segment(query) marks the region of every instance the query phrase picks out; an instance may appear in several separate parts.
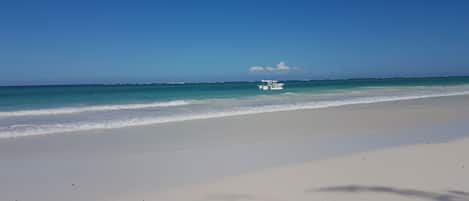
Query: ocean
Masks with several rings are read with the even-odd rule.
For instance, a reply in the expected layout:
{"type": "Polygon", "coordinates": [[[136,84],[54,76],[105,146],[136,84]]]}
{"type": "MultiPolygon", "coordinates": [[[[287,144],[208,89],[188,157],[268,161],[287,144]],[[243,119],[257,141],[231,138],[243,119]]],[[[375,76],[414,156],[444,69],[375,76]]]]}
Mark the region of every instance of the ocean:
{"type": "Polygon", "coordinates": [[[333,107],[354,104],[364,104],[400,100],[469,94],[469,77],[436,77],[432,78],[398,78],[376,79],[322,80],[300,81],[283,81],[286,89],[279,91],[259,91],[257,86],[259,82],[191,83],[145,84],[91,85],[42,86],[6,86],[0,87],[0,138],[6,138],[59,133],[96,129],[107,129],[179,121],[278,111],[333,107]]]}

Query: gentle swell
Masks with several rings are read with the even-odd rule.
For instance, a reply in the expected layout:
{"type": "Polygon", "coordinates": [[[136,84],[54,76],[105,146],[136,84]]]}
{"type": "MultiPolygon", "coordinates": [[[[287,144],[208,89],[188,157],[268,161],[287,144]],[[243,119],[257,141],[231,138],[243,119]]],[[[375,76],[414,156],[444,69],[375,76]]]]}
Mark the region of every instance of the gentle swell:
{"type": "Polygon", "coordinates": [[[147,108],[162,107],[170,107],[188,105],[193,103],[191,101],[179,100],[175,100],[177,101],[159,102],[148,103],[136,104],[132,104],[110,105],[90,106],[76,107],[68,107],[47,109],[29,110],[10,111],[4,112],[0,112],[0,117],[11,117],[26,116],[49,115],[69,114],[85,112],[107,111],[120,110],[143,109],[147,108]]]}
{"type": "Polygon", "coordinates": [[[19,131],[10,131],[0,132],[0,138],[6,138],[28,136],[77,131],[100,129],[106,129],[128,127],[180,121],[215,118],[240,115],[284,111],[307,109],[313,109],[333,107],[358,104],[363,104],[385,102],[416,99],[462,95],[468,95],[469,91],[461,91],[463,92],[458,92],[439,94],[416,95],[412,96],[386,96],[376,97],[356,98],[345,100],[323,101],[311,102],[299,104],[292,104],[272,105],[256,107],[249,107],[239,108],[235,111],[216,112],[199,114],[191,114],[169,117],[139,118],[124,120],[116,120],[100,123],[63,124],[59,124],[51,125],[19,131]]]}

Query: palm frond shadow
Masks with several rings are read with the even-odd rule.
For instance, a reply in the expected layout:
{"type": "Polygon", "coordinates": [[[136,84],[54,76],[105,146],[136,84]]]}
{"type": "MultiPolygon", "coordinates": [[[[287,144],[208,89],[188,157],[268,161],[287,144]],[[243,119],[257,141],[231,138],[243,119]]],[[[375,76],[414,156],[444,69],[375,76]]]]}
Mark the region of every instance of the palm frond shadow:
{"type": "Polygon", "coordinates": [[[358,193],[368,192],[377,193],[381,193],[392,194],[400,196],[404,196],[417,198],[424,199],[431,201],[469,201],[469,193],[463,191],[451,190],[444,192],[440,193],[436,192],[431,192],[419,190],[411,189],[396,188],[383,186],[373,186],[351,185],[347,185],[343,186],[337,186],[325,187],[317,189],[309,189],[304,192],[335,192],[358,193]]]}

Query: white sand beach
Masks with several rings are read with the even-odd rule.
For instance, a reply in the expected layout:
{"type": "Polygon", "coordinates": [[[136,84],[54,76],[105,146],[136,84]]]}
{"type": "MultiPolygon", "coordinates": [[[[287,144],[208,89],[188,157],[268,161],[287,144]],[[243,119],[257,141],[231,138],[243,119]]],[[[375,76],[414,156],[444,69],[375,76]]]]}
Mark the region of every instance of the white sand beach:
{"type": "Polygon", "coordinates": [[[0,139],[0,200],[36,201],[91,200],[101,201],[160,200],[223,200],[230,201],[273,200],[411,200],[452,201],[469,200],[469,124],[469,96],[446,97],[344,106],[331,108],[268,113],[168,123],[145,126],[5,139],[0,139]]]}
{"type": "Polygon", "coordinates": [[[469,155],[469,138],[441,144],[422,144],[405,147],[368,152],[358,153],[349,156],[326,160],[314,161],[296,165],[274,168],[242,175],[224,178],[207,184],[201,184],[162,193],[156,197],[148,196],[149,200],[208,200],[231,201],[235,200],[246,201],[310,200],[418,200],[441,201],[469,201],[469,155]]]}

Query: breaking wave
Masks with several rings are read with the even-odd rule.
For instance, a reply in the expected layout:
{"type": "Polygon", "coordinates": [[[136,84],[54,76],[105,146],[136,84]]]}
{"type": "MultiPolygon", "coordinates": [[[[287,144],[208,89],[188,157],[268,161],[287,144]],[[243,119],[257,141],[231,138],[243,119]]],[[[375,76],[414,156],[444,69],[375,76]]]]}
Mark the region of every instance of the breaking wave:
{"type": "Polygon", "coordinates": [[[68,107],[45,109],[30,110],[26,110],[8,111],[0,112],[0,117],[12,117],[27,116],[50,115],[72,114],[76,113],[89,112],[110,111],[121,110],[125,110],[140,109],[160,107],[173,107],[178,106],[189,105],[194,103],[194,101],[178,100],[174,100],[176,101],[158,102],[147,103],[133,104],[127,104],[105,105],[86,106],[76,107],[68,107]]]}
{"type": "MultiPolygon", "coordinates": [[[[162,123],[201,119],[215,118],[232,116],[271,112],[286,111],[306,109],[313,109],[333,107],[358,104],[364,104],[415,99],[462,95],[468,95],[469,91],[453,92],[432,94],[414,95],[392,96],[363,97],[340,100],[335,100],[315,101],[292,104],[278,104],[261,106],[237,107],[226,110],[175,115],[171,116],[149,117],[121,119],[117,119],[99,122],[82,122],[39,125],[32,125],[28,124],[22,125],[12,125],[6,128],[0,128],[0,138],[6,138],[59,133],[99,129],[107,129],[146,125],[162,123]]],[[[17,116],[26,115],[57,114],[63,114],[90,111],[117,110],[130,109],[136,109],[150,107],[165,107],[185,105],[191,104],[191,102],[183,101],[170,101],[170,102],[146,104],[117,105],[107,106],[97,106],[81,108],[57,109],[30,111],[17,111],[12,113],[17,116]]],[[[4,111],[1,115],[6,115],[4,111]]]]}

